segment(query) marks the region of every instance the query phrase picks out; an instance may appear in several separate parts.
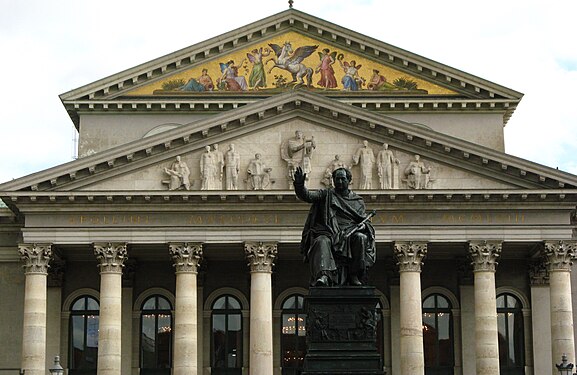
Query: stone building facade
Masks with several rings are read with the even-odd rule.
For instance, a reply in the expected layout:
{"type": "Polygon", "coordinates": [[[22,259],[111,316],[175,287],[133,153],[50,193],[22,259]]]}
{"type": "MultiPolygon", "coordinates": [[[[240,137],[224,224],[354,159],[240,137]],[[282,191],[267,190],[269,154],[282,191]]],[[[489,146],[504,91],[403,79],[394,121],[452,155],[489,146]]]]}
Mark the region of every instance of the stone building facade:
{"type": "Polygon", "coordinates": [[[377,259],[368,279],[380,295],[379,349],[384,370],[393,375],[438,374],[554,374],[563,352],[575,363],[571,281],[571,267],[576,249],[577,176],[505,154],[503,127],[523,96],[517,92],[298,11],[289,10],[61,95],[62,102],[79,131],[79,159],[0,185],[0,292],[0,335],[4,343],[0,356],[0,374],[9,374],[44,375],[57,354],[68,374],[299,374],[306,346],[306,316],[301,308],[309,286],[309,271],[300,254],[301,232],[309,207],[292,192],[291,173],[297,165],[307,170],[309,189],[330,187],[330,171],[343,164],[353,171],[353,188],[377,214],[373,219],[377,243],[377,259]]]}

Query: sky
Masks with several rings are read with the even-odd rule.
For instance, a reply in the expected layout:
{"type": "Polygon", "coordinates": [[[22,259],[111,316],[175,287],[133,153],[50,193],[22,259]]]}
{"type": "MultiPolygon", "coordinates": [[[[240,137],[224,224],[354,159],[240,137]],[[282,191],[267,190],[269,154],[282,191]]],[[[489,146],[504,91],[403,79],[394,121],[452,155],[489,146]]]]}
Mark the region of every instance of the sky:
{"type": "MultiPolygon", "coordinates": [[[[102,0],[96,1],[62,0],[0,0],[0,68],[3,83],[0,87],[0,183],[73,160],[75,129],[60,100],[58,95],[285,10],[289,7],[286,0],[257,0],[201,2],[197,1],[102,0]]],[[[471,1],[455,0],[413,0],[409,1],[369,0],[294,0],[296,9],[476,76],[523,93],[524,97],[504,129],[506,153],[577,175],[577,24],[574,19],[577,9],[577,2],[573,0],[538,1],[500,0],[471,1]]]]}

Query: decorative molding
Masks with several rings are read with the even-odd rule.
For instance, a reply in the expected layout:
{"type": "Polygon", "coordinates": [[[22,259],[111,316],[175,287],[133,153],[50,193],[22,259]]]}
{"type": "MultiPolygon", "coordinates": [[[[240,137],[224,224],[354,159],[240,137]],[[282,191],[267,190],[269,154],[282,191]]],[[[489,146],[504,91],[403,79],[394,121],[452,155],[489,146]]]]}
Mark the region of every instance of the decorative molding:
{"type": "Polygon", "coordinates": [[[399,268],[399,272],[421,272],[421,268],[423,263],[423,260],[427,253],[427,242],[407,241],[409,242],[394,242],[394,253],[397,260],[397,264],[399,268]]]}
{"type": "Polygon", "coordinates": [[[174,242],[168,244],[169,248],[169,252],[173,260],[175,269],[176,269],[175,273],[192,273],[197,274],[199,266],[203,256],[203,243],[174,242]]]}
{"type": "Polygon", "coordinates": [[[105,242],[103,243],[93,243],[94,253],[99,263],[100,273],[122,273],[122,269],[127,258],[127,243],[125,242],[115,243],[105,242]]]}
{"type": "Polygon", "coordinates": [[[34,243],[32,244],[19,244],[18,246],[21,259],[24,263],[25,274],[42,274],[47,275],[48,273],[49,263],[52,257],[51,243],[34,243]]]}
{"type": "Polygon", "coordinates": [[[531,286],[545,286],[549,285],[549,274],[546,263],[546,259],[542,258],[543,259],[534,260],[529,263],[528,268],[529,277],[531,286]]]}
{"type": "Polygon", "coordinates": [[[473,241],[469,242],[469,252],[472,260],[473,272],[484,271],[488,271],[495,272],[498,263],[497,259],[499,258],[502,248],[502,241],[490,241],[484,240],[482,241],[473,241]]]}
{"type": "Polygon", "coordinates": [[[573,261],[576,257],[577,241],[559,240],[561,241],[544,241],[544,251],[546,258],[546,265],[549,272],[556,271],[565,271],[570,272],[573,261]]]}
{"type": "Polygon", "coordinates": [[[272,272],[272,268],[277,254],[277,242],[269,242],[265,243],[261,242],[245,242],[244,245],[245,254],[247,258],[249,267],[251,272],[272,272]]]}

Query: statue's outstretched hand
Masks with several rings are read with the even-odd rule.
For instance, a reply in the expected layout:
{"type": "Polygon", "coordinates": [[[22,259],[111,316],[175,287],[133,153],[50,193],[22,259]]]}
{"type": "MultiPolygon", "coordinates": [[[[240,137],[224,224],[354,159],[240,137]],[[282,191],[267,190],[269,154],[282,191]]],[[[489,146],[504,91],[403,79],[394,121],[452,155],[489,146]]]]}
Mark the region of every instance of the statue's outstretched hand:
{"type": "Polygon", "coordinates": [[[297,184],[302,185],[305,183],[306,175],[303,171],[301,167],[300,166],[296,168],[293,178],[294,176],[294,183],[297,184]]]}

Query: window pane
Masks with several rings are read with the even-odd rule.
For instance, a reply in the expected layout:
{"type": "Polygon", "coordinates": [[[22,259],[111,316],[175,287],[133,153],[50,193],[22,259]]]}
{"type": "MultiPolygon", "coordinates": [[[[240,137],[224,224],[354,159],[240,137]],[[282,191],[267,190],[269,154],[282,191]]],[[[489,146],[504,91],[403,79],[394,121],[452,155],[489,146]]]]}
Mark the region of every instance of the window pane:
{"type": "Polygon", "coordinates": [[[440,308],[450,308],[450,306],[449,302],[444,296],[438,295],[437,296],[437,307],[440,308]]]}
{"type": "Polygon", "coordinates": [[[86,322],[87,327],[86,338],[86,344],[87,348],[98,348],[98,339],[99,319],[99,315],[88,315],[86,322]]]}
{"type": "Polygon", "coordinates": [[[86,301],[87,305],[87,307],[86,305],[87,310],[99,310],[99,303],[95,299],[88,297],[87,297],[86,301]]]}
{"type": "Polygon", "coordinates": [[[296,300],[296,296],[291,296],[284,301],[282,308],[285,309],[296,309],[297,307],[296,300]]]}
{"type": "Polygon", "coordinates": [[[80,298],[75,302],[74,303],[71,309],[73,311],[81,311],[85,310],[85,298],[83,297],[84,298],[80,298]]]}
{"type": "Polygon", "coordinates": [[[72,316],[72,339],[71,368],[79,368],[81,363],[83,362],[85,348],[84,343],[84,316],[72,316]]]}
{"type": "Polygon", "coordinates": [[[294,335],[296,331],[296,318],[294,314],[283,314],[282,319],[282,334],[285,335],[294,335]]]}
{"type": "Polygon", "coordinates": [[[306,337],[306,314],[298,314],[297,316],[298,324],[297,328],[298,336],[305,337],[306,337]]]}
{"type": "Polygon", "coordinates": [[[439,348],[438,352],[439,364],[441,366],[451,366],[453,362],[452,348],[452,344],[450,332],[450,326],[451,322],[450,315],[451,314],[442,312],[437,315],[438,344],[439,348]]]}
{"type": "Polygon", "coordinates": [[[171,315],[167,314],[159,314],[158,319],[157,352],[158,358],[158,362],[155,368],[170,368],[170,344],[172,339],[171,330],[171,315]]]}
{"type": "Polygon", "coordinates": [[[155,368],[156,362],[155,352],[156,344],[156,320],[154,314],[147,314],[142,316],[141,343],[141,368],[155,368]]]}
{"type": "Polygon", "coordinates": [[[496,300],[496,304],[497,308],[504,308],[505,306],[505,296],[503,295],[499,295],[496,300]]]}
{"type": "Polygon", "coordinates": [[[151,297],[145,301],[143,305],[142,310],[155,310],[156,308],[156,299],[155,297],[151,297]]]}
{"type": "Polygon", "coordinates": [[[228,332],[227,363],[229,368],[236,368],[241,367],[242,361],[242,341],[241,318],[240,314],[228,315],[228,332]]]}
{"type": "Polygon", "coordinates": [[[212,309],[214,310],[225,309],[226,307],[226,301],[227,297],[225,296],[218,298],[213,304],[213,305],[212,309]]]}
{"type": "Polygon", "coordinates": [[[426,298],[423,303],[423,309],[435,308],[435,302],[434,295],[433,295],[426,298]]]}
{"type": "Polygon", "coordinates": [[[241,309],[241,305],[240,304],[236,299],[231,296],[229,296],[228,299],[228,309],[234,309],[238,310],[241,309]]]}
{"type": "Polygon", "coordinates": [[[226,328],[226,315],[219,315],[215,314],[212,318],[212,327],[213,359],[213,367],[220,368],[225,368],[226,348],[225,336],[226,328]]]}
{"type": "Polygon", "coordinates": [[[303,309],[304,307],[304,297],[302,296],[297,296],[297,309],[303,309]]]}
{"type": "Polygon", "coordinates": [[[507,366],[507,340],[508,342],[506,324],[505,313],[497,313],[498,332],[499,352],[499,356],[500,366],[507,366]]]}
{"type": "Polygon", "coordinates": [[[160,310],[171,310],[171,306],[168,300],[163,297],[158,296],[158,302],[157,300],[158,306],[156,307],[160,310]]]}

